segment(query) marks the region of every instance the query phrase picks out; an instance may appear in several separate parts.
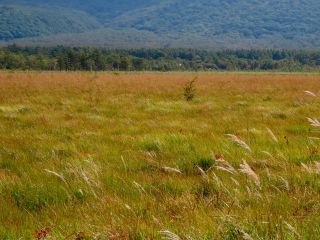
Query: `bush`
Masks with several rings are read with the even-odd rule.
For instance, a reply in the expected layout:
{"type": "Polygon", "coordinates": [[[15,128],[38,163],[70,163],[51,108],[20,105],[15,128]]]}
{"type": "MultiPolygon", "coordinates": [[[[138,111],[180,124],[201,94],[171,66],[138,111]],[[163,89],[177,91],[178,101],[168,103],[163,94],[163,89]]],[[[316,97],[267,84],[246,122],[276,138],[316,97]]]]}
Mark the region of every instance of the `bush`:
{"type": "Polygon", "coordinates": [[[197,77],[187,83],[184,88],[184,96],[186,101],[192,101],[194,99],[196,92],[195,85],[194,87],[195,83],[195,82],[197,78],[197,77]]]}
{"type": "Polygon", "coordinates": [[[32,186],[28,184],[24,186],[22,185],[17,185],[12,188],[11,194],[18,208],[25,209],[32,211],[39,211],[43,208],[49,204],[59,205],[68,202],[68,197],[63,189],[59,188],[54,189],[44,186],[40,185],[36,186],[32,186]]]}
{"type": "Polygon", "coordinates": [[[214,164],[214,162],[213,158],[209,157],[200,157],[202,158],[198,158],[195,163],[194,163],[196,167],[200,167],[202,170],[206,171],[210,169],[214,164]]]}
{"type": "Polygon", "coordinates": [[[160,152],[160,146],[158,142],[147,140],[142,141],[140,144],[139,143],[141,149],[147,152],[151,152],[158,153],[160,152]]]}

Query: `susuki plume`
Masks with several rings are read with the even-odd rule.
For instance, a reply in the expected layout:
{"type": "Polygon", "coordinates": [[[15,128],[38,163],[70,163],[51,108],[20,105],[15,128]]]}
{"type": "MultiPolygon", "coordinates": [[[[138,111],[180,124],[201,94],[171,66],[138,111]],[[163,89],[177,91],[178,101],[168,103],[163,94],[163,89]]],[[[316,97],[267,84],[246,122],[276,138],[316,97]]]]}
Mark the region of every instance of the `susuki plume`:
{"type": "Polygon", "coordinates": [[[225,134],[230,137],[231,140],[241,147],[249,151],[250,152],[252,152],[250,147],[242,140],[238,137],[232,134],[225,134]]]}
{"type": "Polygon", "coordinates": [[[260,186],[260,179],[259,177],[252,169],[248,164],[246,161],[242,161],[244,162],[241,165],[240,163],[240,167],[239,171],[245,174],[251,178],[255,183],[258,186],[260,186]]]}
{"type": "Polygon", "coordinates": [[[160,231],[161,235],[162,235],[162,239],[167,240],[181,240],[181,238],[177,235],[176,234],[171,232],[168,230],[162,230],[164,231],[160,231]]]}
{"type": "Polygon", "coordinates": [[[311,125],[312,126],[316,127],[320,127],[320,123],[319,120],[318,120],[315,118],[311,119],[313,118],[307,118],[309,122],[311,125]]]}
{"type": "Polygon", "coordinates": [[[278,143],[278,140],[274,133],[273,133],[271,129],[267,128],[267,130],[270,135],[274,141],[278,143]]]}
{"type": "Polygon", "coordinates": [[[310,91],[304,91],[305,94],[313,97],[317,97],[318,96],[314,93],[310,91]]]}

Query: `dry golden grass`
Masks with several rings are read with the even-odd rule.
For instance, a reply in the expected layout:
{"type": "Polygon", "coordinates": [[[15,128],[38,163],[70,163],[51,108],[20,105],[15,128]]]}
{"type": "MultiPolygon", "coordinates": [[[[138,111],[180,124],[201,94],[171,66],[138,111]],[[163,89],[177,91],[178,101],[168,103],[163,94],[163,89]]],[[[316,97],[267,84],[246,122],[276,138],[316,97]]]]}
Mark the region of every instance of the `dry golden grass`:
{"type": "Polygon", "coordinates": [[[320,130],[316,123],[320,116],[320,74],[243,74],[235,73],[219,74],[197,73],[94,73],[0,72],[0,239],[34,239],[33,232],[43,239],[265,239],[320,239],[320,177],[319,172],[320,130]],[[196,77],[196,98],[190,102],[184,101],[183,92],[185,84],[196,77]]]}

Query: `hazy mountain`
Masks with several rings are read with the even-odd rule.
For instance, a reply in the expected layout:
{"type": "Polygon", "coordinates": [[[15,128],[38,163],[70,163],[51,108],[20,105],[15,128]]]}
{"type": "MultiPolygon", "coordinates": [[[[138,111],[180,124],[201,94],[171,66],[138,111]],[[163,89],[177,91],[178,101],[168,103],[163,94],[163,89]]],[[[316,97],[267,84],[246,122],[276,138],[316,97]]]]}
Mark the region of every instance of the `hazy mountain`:
{"type": "Polygon", "coordinates": [[[0,39],[13,39],[24,38],[14,42],[30,44],[54,45],[60,43],[65,43],[69,45],[93,45],[119,47],[147,47],[151,46],[164,47],[169,46],[180,47],[243,48],[320,48],[320,0],[196,0],[93,0],[89,1],[81,0],[46,0],[0,0],[0,5],[5,6],[0,8],[0,39]],[[42,36],[37,38],[25,38],[35,36],[42,36]]]}

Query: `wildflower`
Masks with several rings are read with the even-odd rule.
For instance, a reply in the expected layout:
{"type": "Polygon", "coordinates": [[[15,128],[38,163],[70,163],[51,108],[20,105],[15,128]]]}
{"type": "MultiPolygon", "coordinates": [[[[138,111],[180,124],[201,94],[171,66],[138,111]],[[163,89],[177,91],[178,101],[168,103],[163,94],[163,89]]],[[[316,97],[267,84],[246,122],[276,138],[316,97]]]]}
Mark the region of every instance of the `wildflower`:
{"type": "Polygon", "coordinates": [[[33,236],[34,234],[35,239],[38,240],[44,239],[48,236],[49,232],[49,229],[48,228],[44,228],[39,230],[34,231],[33,236]]]}

